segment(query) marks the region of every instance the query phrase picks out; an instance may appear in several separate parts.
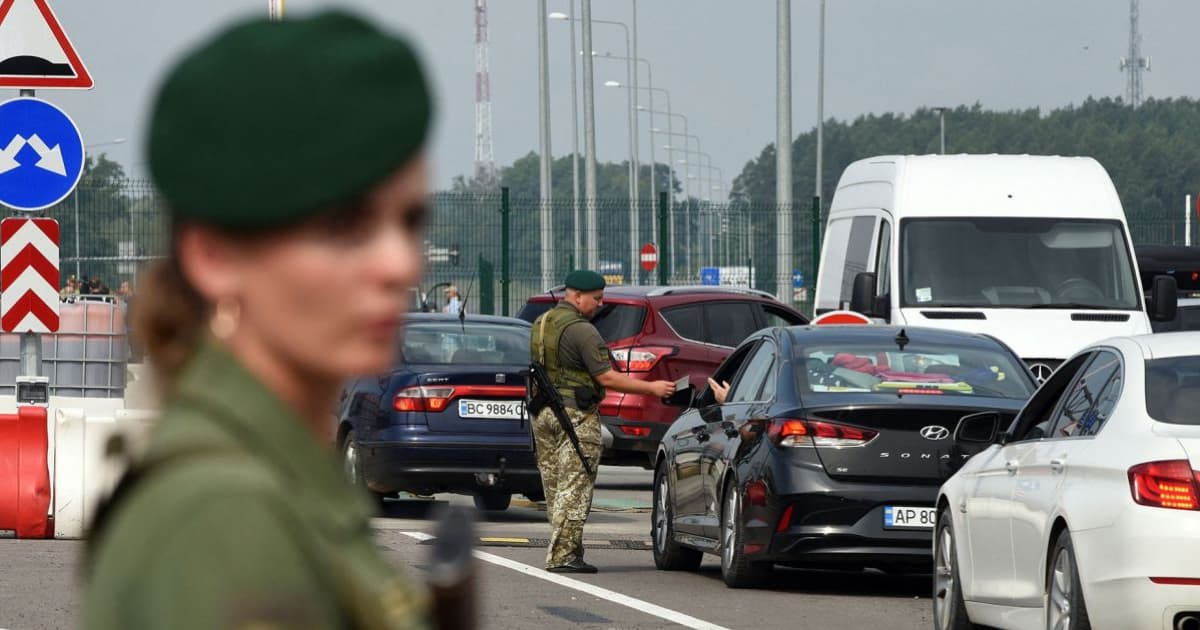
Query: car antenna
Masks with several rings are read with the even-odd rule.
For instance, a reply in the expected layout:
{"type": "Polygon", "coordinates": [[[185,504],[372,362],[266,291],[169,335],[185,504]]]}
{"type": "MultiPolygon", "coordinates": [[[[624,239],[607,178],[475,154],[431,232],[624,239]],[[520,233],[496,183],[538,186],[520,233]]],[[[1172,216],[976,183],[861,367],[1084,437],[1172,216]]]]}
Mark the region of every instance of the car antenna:
{"type": "Polygon", "coordinates": [[[909,343],[909,339],[906,334],[905,329],[902,328],[901,330],[894,339],[894,341],[897,345],[900,351],[903,351],[905,346],[909,343]]]}
{"type": "Polygon", "coordinates": [[[473,288],[474,278],[472,278],[471,283],[468,287],[467,292],[462,296],[458,313],[458,317],[462,331],[465,335],[465,322],[466,306],[470,293],[473,288]]]}

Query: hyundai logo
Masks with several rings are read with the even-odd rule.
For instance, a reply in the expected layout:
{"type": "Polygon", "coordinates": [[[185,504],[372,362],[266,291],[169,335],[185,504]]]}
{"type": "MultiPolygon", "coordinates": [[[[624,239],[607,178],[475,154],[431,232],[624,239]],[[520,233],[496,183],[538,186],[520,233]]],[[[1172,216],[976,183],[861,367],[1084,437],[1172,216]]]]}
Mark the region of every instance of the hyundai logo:
{"type": "Polygon", "coordinates": [[[1029,368],[1035,379],[1035,380],[1039,385],[1046,381],[1053,373],[1055,369],[1046,364],[1038,362],[1030,364],[1029,368]]]}
{"type": "Polygon", "coordinates": [[[920,435],[927,439],[935,441],[945,439],[951,434],[948,429],[939,425],[930,425],[923,427],[920,431],[920,435]]]}

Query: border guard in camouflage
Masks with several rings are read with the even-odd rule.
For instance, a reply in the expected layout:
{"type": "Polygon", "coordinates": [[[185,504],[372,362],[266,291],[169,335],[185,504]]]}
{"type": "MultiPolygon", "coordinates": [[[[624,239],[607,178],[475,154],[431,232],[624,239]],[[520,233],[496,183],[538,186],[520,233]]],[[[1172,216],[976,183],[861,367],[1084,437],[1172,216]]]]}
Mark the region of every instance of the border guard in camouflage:
{"type": "Polygon", "coordinates": [[[671,381],[641,381],[613,371],[607,344],[589,320],[602,306],[605,280],[595,271],[575,270],[566,277],[567,296],[534,322],[531,338],[531,355],[535,363],[546,373],[565,405],[569,421],[578,438],[583,461],[550,405],[537,410],[533,425],[538,467],[542,477],[549,521],[552,529],[546,560],[547,571],[566,573],[595,573],[597,568],[583,561],[583,528],[590,510],[602,444],[598,408],[607,388],[628,393],[668,396],[675,391],[671,381]]]}

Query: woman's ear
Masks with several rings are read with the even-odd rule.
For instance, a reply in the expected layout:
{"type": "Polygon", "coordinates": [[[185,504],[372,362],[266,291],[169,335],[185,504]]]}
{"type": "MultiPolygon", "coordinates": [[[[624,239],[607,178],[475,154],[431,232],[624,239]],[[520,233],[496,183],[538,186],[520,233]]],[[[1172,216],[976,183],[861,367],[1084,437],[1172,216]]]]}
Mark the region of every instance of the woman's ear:
{"type": "Polygon", "coordinates": [[[180,228],[177,234],[176,251],[183,278],[193,286],[206,302],[215,303],[220,299],[236,296],[241,287],[244,255],[230,236],[203,226],[190,225],[180,228]]]}

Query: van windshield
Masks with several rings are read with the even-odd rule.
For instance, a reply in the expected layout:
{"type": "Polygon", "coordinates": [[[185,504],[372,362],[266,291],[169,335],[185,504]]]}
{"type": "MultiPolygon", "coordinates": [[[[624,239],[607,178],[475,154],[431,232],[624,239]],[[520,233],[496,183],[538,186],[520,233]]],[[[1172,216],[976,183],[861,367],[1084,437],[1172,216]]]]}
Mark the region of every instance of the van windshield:
{"type": "Polygon", "coordinates": [[[1122,225],[1117,221],[1034,218],[961,218],[908,219],[901,222],[901,305],[907,307],[1046,308],[1141,310],[1132,263],[1122,225]]]}

